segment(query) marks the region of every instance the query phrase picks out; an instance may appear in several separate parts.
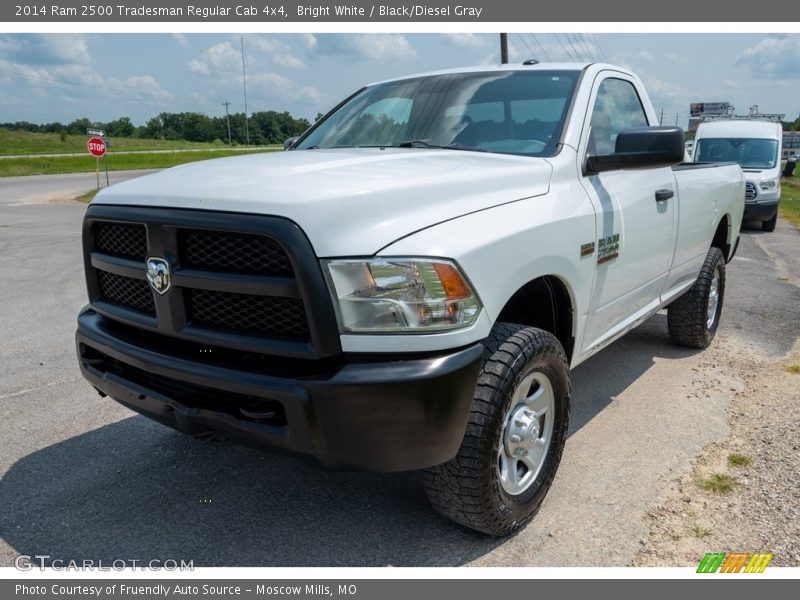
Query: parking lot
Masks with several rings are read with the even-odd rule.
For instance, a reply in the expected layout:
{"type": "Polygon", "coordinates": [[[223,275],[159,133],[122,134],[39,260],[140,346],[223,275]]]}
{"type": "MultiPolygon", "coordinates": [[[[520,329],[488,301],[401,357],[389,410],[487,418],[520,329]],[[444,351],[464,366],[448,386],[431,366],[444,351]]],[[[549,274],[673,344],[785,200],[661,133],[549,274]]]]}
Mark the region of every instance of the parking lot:
{"type": "Polygon", "coordinates": [[[781,220],[774,234],[745,229],[737,256],[728,267],[728,284],[720,331],[713,347],[702,353],[671,346],[662,313],[575,370],[571,429],[560,471],[539,515],[528,528],[510,540],[491,540],[447,522],[429,510],[416,474],[384,475],[328,472],[300,460],[219,442],[202,442],[172,431],[97,395],[79,375],[73,341],[75,316],[85,302],[79,229],[85,206],[77,203],[36,203],[9,192],[0,180],[0,332],[0,507],[0,566],[11,566],[17,554],[47,554],[59,559],[186,559],[198,566],[410,566],[629,565],[650,533],[647,512],[669,499],[672,479],[688,471],[705,446],[727,438],[732,396],[743,391],[757,398],[758,382],[744,381],[724,363],[725,349],[752,354],[755,362],[778,362],[792,350],[800,334],[800,232],[781,220]]]}

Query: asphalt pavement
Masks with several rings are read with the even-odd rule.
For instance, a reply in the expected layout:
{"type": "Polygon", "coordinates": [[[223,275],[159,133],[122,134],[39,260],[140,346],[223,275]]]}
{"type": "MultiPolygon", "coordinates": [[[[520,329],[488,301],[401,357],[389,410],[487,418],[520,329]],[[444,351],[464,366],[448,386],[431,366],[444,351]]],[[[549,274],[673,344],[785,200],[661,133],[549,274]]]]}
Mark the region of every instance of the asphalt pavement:
{"type": "MultiPolygon", "coordinates": [[[[97,395],[79,375],[74,348],[75,316],[86,301],[82,269],[80,226],[85,206],[73,203],[36,203],[33,199],[86,183],[79,175],[40,180],[35,194],[0,179],[0,390],[0,566],[11,566],[17,554],[47,554],[60,559],[192,559],[196,566],[414,566],[627,565],[647,533],[645,512],[663,498],[667,478],[689,469],[690,461],[705,445],[727,435],[728,392],[738,385],[717,374],[720,385],[702,401],[687,392],[692,372],[704,353],[672,347],[666,332],[666,317],[661,313],[575,370],[572,419],[562,465],[539,515],[523,532],[507,540],[490,539],[441,519],[427,506],[417,474],[375,474],[328,472],[295,458],[219,442],[201,442],[159,425],[97,395]]],[[[800,336],[800,303],[798,299],[800,232],[780,220],[775,234],[745,229],[737,257],[728,267],[728,286],[717,344],[731,338],[747,341],[754,354],[780,357],[800,336]]]]}
{"type": "MultiPolygon", "coordinates": [[[[0,206],[24,203],[63,202],[96,188],[97,184],[97,179],[95,171],[90,173],[79,173],[52,175],[0,177],[0,206]]],[[[109,181],[110,185],[157,171],[155,170],[109,171],[109,181]]],[[[106,186],[106,175],[104,171],[100,173],[101,188],[106,186]]]]}

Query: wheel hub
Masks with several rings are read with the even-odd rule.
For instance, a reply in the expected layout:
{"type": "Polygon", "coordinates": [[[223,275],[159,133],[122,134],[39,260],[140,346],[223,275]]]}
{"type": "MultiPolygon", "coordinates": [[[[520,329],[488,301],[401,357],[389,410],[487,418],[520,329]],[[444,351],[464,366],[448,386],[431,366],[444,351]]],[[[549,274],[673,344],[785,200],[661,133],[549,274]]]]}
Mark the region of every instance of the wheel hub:
{"type": "Polygon", "coordinates": [[[716,269],[710,286],[707,310],[707,318],[706,327],[710,330],[713,326],[716,320],[716,315],[719,303],[719,286],[720,284],[719,273],[716,269]]]}
{"type": "Polygon", "coordinates": [[[549,379],[542,372],[534,371],[524,377],[513,392],[509,409],[503,419],[503,428],[498,440],[498,462],[497,466],[500,485],[508,494],[517,495],[524,493],[535,481],[545,461],[552,437],[555,408],[555,393],[549,379]]]}
{"type": "Polygon", "coordinates": [[[511,413],[506,430],[504,443],[506,452],[509,457],[521,457],[528,456],[533,449],[534,443],[540,436],[539,421],[536,417],[535,413],[526,406],[520,406],[511,413]]]}

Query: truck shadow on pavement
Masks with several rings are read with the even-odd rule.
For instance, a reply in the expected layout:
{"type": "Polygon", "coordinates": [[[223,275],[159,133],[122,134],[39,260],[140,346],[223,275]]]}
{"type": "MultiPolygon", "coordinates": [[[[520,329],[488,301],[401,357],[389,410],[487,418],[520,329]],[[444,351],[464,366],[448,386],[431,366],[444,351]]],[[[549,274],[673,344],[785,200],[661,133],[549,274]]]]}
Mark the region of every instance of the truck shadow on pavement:
{"type": "MultiPolygon", "coordinates": [[[[106,565],[113,560],[193,560],[195,566],[453,566],[468,563],[504,543],[454,525],[432,512],[426,501],[416,474],[374,474],[330,472],[310,466],[301,460],[229,444],[197,441],[136,415],[32,453],[16,462],[0,482],[0,534],[18,554],[45,554],[64,560],[102,559],[106,565]]],[[[667,344],[665,316],[659,315],[575,370],[571,434],[580,429],[654,364],[654,357],[682,357],[690,353],[667,344]]]]}

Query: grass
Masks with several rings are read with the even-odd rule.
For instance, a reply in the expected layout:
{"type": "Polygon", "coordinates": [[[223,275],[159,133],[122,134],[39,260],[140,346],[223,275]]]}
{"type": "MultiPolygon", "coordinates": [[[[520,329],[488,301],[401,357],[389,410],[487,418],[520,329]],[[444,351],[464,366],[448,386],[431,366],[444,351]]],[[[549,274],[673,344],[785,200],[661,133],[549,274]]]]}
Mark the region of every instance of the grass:
{"type": "Polygon", "coordinates": [[[698,486],[705,491],[723,494],[729,493],[733,490],[735,483],[733,479],[728,475],[726,474],[715,473],[708,478],[700,478],[698,481],[698,486]]]}
{"type": "Polygon", "coordinates": [[[785,370],[790,373],[796,374],[800,374],[800,364],[794,364],[790,365],[785,365],[785,370]]]}
{"type": "Polygon", "coordinates": [[[712,532],[711,530],[700,525],[696,523],[691,526],[691,532],[694,537],[702,540],[710,536],[712,532]]]}
{"type": "Polygon", "coordinates": [[[780,207],[780,216],[793,223],[795,226],[800,227],[800,178],[795,177],[791,178],[783,178],[782,185],[780,207]]]}
{"type": "Polygon", "coordinates": [[[95,189],[79,196],[75,198],[76,201],[88,204],[100,190],[95,189]]]}
{"type": "MultiPolygon", "coordinates": [[[[74,152],[85,153],[88,135],[67,135],[65,141],[62,142],[58,133],[38,133],[0,128],[0,155],[28,154],[67,153],[74,152]]],[[[112,149],[120,151],[168,150],[181,149],[211,149],[220,147],[219,143],[192,142],[179,140],[175,141],[154,139],[124,138],[111,138],[112,149]]]]}
{"type": "MultiPolygon", "coordinates": [[[[19,176],[87,172],[94,172],[96,167],[95,159],[88,155],[82,156],[54,157],[19,158],[0,159],[0,177],[7,176],[19,176]]],[[[177,152],[165,154],[132,154],[114,155],[112,151],[107,154],[110,170],[121,170],[165,168],[196,161],[238,155],[243,154],[234,150],[217,150],[202,153],[192,152],[177,152]]],[[[257,152],[275,152],[278,148],[266,148],[257,152]]],[[[101,159],[100,165],[103,170],[105,160],[101,159]]]]}
{"type": "Polygon", "coordinates": [[[752,462],[751,458],[745,455],[737,453],[731,453],[728,457],[728,464],[732,466],[740,467],[744,467],[749,466],[752,462]]]}

